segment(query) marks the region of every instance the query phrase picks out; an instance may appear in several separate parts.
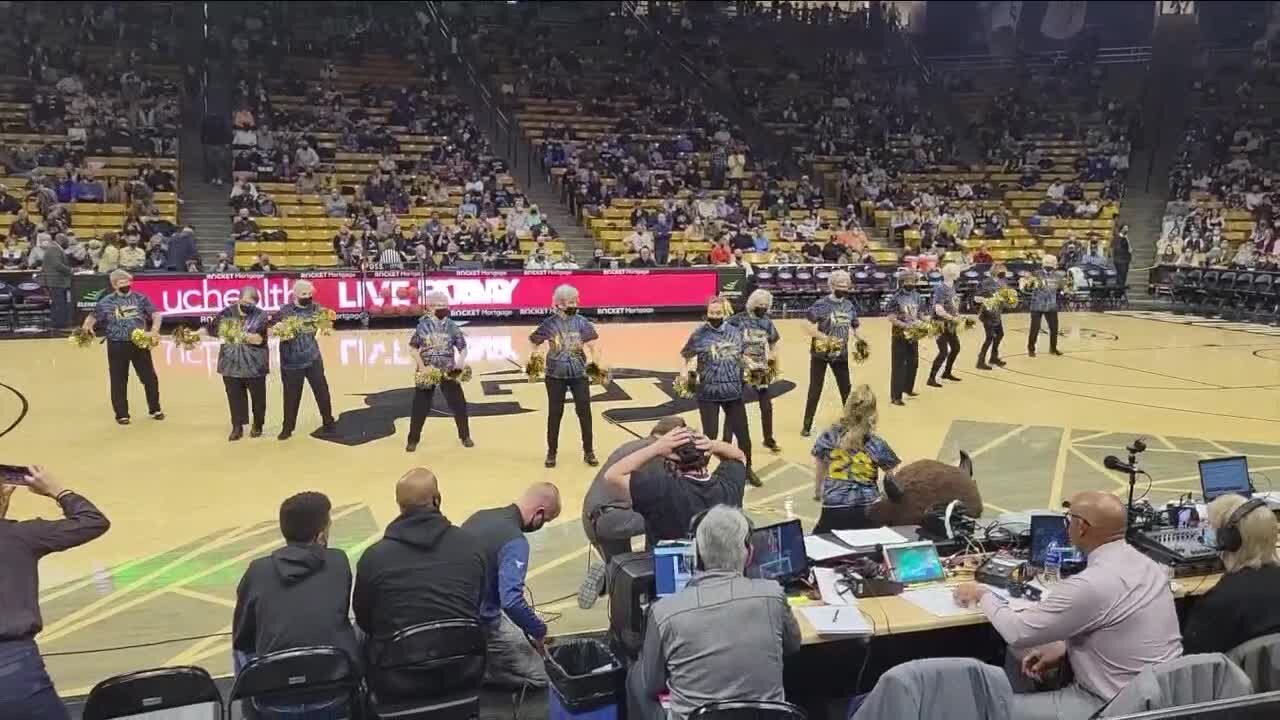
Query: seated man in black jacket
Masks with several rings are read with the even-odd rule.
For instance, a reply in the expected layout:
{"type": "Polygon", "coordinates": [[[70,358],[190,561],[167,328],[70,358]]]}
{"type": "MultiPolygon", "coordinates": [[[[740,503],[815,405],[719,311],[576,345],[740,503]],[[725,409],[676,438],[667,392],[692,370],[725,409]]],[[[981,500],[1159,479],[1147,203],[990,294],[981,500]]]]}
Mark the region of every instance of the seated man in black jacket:
{"type": "Polygon", "coordinates": [[[486,562],[478,543],[463,529],[453,526],[441,512],[441,497],[436,476],[426,468],[414,468],[404,475],[396,484],[396,500],[402,513],[388,525],[383,538],[369,547],[358,562],[353,602],[356,623],[366,635],[367,657],[373,658],[380,643],[399,631],[419,624],[456,619],[477,620],[486,582],[486,562]]]}
{"type": "MultiPolygon", "coordinates": [[[[286,542],[284,547],[251,562],[239,584],[233,618],[233,653],[236,672],[256,656],[289,649],[314,646],[335,646],[347,652],[353,660],[359,661],[358,643],[349,619],[349,601],[352,577],[348,558],[342,550],[327,547],[331,505],[326,495],[316,492],[303,492],[286,499],[279,510],[280,530],[286,542]]],[[[273,704],[273,711],[302,712],[334,704],[332,700],[305,706],[273,704]]]]}

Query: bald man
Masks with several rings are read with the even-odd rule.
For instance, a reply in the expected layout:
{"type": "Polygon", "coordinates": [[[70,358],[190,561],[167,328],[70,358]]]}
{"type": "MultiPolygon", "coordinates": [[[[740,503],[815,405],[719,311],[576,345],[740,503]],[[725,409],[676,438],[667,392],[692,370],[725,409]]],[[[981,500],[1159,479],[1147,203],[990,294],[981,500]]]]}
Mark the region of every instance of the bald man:
{"type": "Polygon", "coordinates": [[[210,331],[218,336],[222,327],[237,327],[243,340],[229,341],[224,339],[218,353],[217,370],[222,377],[229,407],[232,428],[228,440],[234,442],[243,438],[243,428],[250,420],[250,405],[252,409],[252,423],[250,437],[261,437],[266,411],[266,376],[269,372],[269,352],[266,339],[268,316],[258,305],[259,293],[252,285],[241,289],[237,301],[227,306],[211,323],[210,331]]]}
{"type": "Polygon", "coordinates": [[[300,321],[298,331],[292,338],[280,340],[279,351],[283,396],[283,425],[277,439],[282,441],[290,438],[295,428],[300,405],[304,381],[309,384],[322,419],[321,434],[332,434],[336,429],[330,394],[319,345],[316,339],[318,329],[317,321],[326,309],[314,303],[314,285],[306,280],[297,280],[292,289],[293,301],[284,305],[272,319],[272,324],[296,318],[300,321]]]}
{"type": "Polygon", "coordinates": [[[462,526],[476,538],[485,557],[487,570],[485,595],[479,616],[488,636],[488,664],[486,670],[486,682],[497,686],[519,689],[525,686],[543,688],[547,681],[540,655],[545,653],[544,644],[548,628],[525,599],[525,584],[529,561],[529,546],[525,534],[535,532],[558,517],[561,509],[559,492],[554,484],[544,482],[531,485],[515,503],[504,507],[477,511],[462,526]]]}
{"type": "Polygon", "coordinates": [[[441,511],[441,494],[436,476],[426,468],[413,468],[396,483],[395,494],[401,514],[388,525],[383,538],[372,545],[358,561],[352,604],[357,624],[373,643],[413,625],[451,619],[478,619],[485,585],[486,567],[479,545],[462,529],[452,525],[441,511]]]}
{"type": "Polygon", "coordinates": [[[1075,494],[1070,501],[1068,533],[1072,545],[1087,555],[1087,568],[1081,572],[1054,585],[1045,599],[1017,613],[986,586],[968,582],[955,588],[955,600],[962,605],[977,605],[1016,655],[1020,655],[1021,677],[1013,678],[1014,687],[1027,686],[1026,679],[1040,680],[1069,661],[1075,682],[1059,690],[1015,695],[1013,716],[1028,720],[1088,717],[1128,684],[1144,668],[1178,658],[1182,653],[1181,636],[1167,570],[1133,548],[1125,540],[1126,508],[1119,498],[1106,492],[1090,491],[1075,494]]]}

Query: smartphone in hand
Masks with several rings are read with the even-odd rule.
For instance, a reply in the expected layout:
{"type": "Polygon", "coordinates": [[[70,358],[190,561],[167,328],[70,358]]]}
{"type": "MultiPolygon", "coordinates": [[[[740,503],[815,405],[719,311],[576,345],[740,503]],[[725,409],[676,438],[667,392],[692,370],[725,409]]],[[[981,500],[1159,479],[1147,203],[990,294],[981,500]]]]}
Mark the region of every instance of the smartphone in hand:
{"type": "Polygon", "coordinates": [[[21,485],[26,486],[30,484],[31,476],[30,466],[0,464],[0,483],[14,485],[21,485]]]}

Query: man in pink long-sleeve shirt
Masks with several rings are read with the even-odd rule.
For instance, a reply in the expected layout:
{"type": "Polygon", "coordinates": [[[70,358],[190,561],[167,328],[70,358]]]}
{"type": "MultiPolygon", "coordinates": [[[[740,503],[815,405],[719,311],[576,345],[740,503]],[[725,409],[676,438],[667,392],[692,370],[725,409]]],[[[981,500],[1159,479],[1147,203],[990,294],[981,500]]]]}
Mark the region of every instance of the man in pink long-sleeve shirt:
{"type": "Polygon", "coordinates": [[[955,600],[961,605],[977,605],[1013,651],[1020,651],[1022,673],[1037,680],[1069,659],[1075,682],[1058,691],[1015,695],[1014,716],[1023,720],[1088,717],[1117,693],[1144,668],[1178,658],[1182,653],[1180,631],[1167,571],[1129,545],[1124,538],[1126,508],[1115,495],[1092,491],[1075,494],[1070,503],[1068,534],[1073,545],[1088,554],[1086,570],[1051,587],[1045,598],[1030,608],[1016,612],[987,587],[973,583],[962,584],[955,589],[955,600]]]}

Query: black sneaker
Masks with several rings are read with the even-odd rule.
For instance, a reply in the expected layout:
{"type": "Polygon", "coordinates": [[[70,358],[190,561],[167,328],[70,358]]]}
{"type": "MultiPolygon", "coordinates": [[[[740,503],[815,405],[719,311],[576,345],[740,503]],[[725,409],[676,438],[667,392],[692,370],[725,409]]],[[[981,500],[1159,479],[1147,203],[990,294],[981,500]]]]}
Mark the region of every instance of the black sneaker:
{"type": "Polygon", "coordinates": [[[122,425],[128,425],[132,422],[129,417],[116,418],[117,424],[122,425]]]}
{"type": "Polygon", "coordinates": [[[752,468],[747,468],[747,483],[753,487],[759,488],[764,486],[764,482],[759,477],[752,468]]]}
{"type": "Polygon", "coordinates": [[[1002,367],[1006,367],[1006,362],[1001,359],[997,358],[990,359],[990,364],[994,366],[1002,367]]]}
{"type": "Polygon", "coordinates": [[[409,453],[415,452],[418,445],[418,441],[408,441],[405,450],[409,453]]]}
{"type": "Polygon", "coordinates": [[[242,426],[233,426],[232,430],[228,437],[228,441],[232,441],[232,442],[240,440],[243,436],[243,430],[242,426]]]}
{"type": "Polygon", "coordinates": [[[281,441],[288,440],[292,435],[292,430],[283,430],[277,435],[277,440],[281,441]]]}
{"type": "Polygon", "coordinates": [[[336,422],[331,420],[324,423],[317,433],[322,436],[331,436],[335,435],[337,431],[336,422]]]}
{"type": "Polygon", "coordinates": [[[991,365],[990,365],[985,362],[980,361],[975,365],[976,369],[983,370],[990,370],[992,369],[991,365]]]}
{"type": "Polygon", "coordinates": [[[251,438],[255,438],[260,437],[263,433],[262,426],[253,426],[251,429],[249,434],[251,438]]]}
{"type": "Polygon", "coordinates": [[[940,388],[944,386],[936,380],[932,378],[925,383],[929,386],[940,388]]]}
{"type": "Polygon", "coordinates": [[[460,441],[463,446],[467,448],[472,448],[475,444],[471,438],[467,437],[468,438],[461,438],[460,441]]]}
{"type": "Polygon", "coordinates": [[[801,437],[806,437],[806,438],[811,436],[811,430],[808,428],[803,428],[800,433],[801,437]]]}
{"type": "Polygon", "coordinates": [[[958,382],[962,380],[951,373],[947,373],[941,376],[944,379],[951,381],[958,382]]]}
{"type": "Polygon", "coordinates": [[[1036,350],[1034,349],[1029,349],[1028,352],[1028,356],[1033,358],[1036,357],[1036,350]]]}
{"type": "Polygon", "coordinates": [[[600,464],[593,450],[588,450],[584,452],[584,462],[589,466],[596,467],[600,464]]]}
{"type": "Polygon", "coordinates": [[[548,452],[544,461],[544,467],[548,468],[552,468],[556,467],[557,456],[555,452],[548,452]]]}
{"type": "Polygon", "coordinates": [[[777,454],[781,453],[781,448],[774,439],[769,439],[764,441],[763,445],[767,449],[772,453],[777,454]]]}
{"type": "Polygon", "coordinates": [[[898,406],[905,406],[905,402],[900,398],[896,398],[891,400],[891,404],[898,406]]]}
{"type": "Polygon", "coordinates": [[[158,411],[150,414],[150,418],[156,421],[162,421],[165,419],[165,415],[162,411],[158,411]]]}
{"type": "Polygon", "coordinates": [[[1051,349],[1050,352],[1051,355],[1060,356],[1064,355],[1063,354],[1062,352],[1056,349],[1051,349]]]}
{"type": "Polygon", "coordinates": [[[912,391],[906,391],[905,394],[906,396],[914,398],[914,397],[918,397],[919,393],[912,391]]]}

